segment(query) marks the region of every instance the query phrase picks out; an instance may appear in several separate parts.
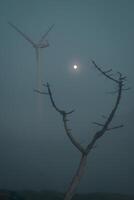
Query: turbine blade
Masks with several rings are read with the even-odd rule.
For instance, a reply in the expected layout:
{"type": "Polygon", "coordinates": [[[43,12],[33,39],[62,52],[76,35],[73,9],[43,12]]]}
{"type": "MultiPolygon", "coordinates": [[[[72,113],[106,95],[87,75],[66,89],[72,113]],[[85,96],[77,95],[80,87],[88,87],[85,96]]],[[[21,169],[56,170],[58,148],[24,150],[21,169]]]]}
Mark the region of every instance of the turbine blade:
{"type": "Polygon", "coordinates": [[[25,34],[23,32],[16,27],[18,26],[16,26],[10,22],[7,23],[14,29],[22,36],[24,37],[22,38],[24,38],[34,46],[36,46],[36,44],[25,34]]]}
{"type": "Polygon", "coordinates": [[[46,31],[48,32],[45,32],[45,33],[41,38],[39,42],[39,44],[42,44],[43,41],[46,37],[50,31],[51,31],[55,24],[50,25],[52,26],[46,31]]]}

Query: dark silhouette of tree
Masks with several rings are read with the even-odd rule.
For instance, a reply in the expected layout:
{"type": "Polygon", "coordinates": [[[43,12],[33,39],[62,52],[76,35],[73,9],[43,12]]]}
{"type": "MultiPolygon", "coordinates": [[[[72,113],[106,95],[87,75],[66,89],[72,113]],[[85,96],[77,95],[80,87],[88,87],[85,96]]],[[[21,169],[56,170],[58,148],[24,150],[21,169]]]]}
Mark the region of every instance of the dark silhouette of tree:
{"type": "Polygon", "coordinates": [[[95,146],[96,142],[105,134],[105,132],[109,131],[123,127],[123,125],[116,126],[112,127],[110,125],[114,117],[120,103],[120,101],[122,97],[122,91],[130,89],[123,86],[125,85],[124,83],[126,80],[126,76],[124,76],[119,72],[117,72],[118,78],[116,78],[112,75],[109,73],[113,70],[112,69],[105,71],[104,71],[97,65],[95,61],[92,60],[91,62],[96,69],[109,80],[113,82],[113,83],[117,85],[117,90],[112,93],[118,94],[117,95],[116,100],[114,105],[112,109],[107,118],[105,118],[105,122],[103,124],[96,122],[93,123],[101,128],[100,129],[100,130],[95,133],[92,139],[86,147],[83,147],[73,136],[68,124],[69,118],[68,120],[69,116],[70,115],[75,111],[73,110],[72,110],[68,112],[59,108],[56,104],[50,87],[49,83],[45,84],[42,84],[47,88],[47,92],[42,92],[37,90],[35,91],[41,94],[45,94],[49,95],[51,103],[54,109],[61,115],[64,126],[65,131],[67,135],[72,143],[77,149],[81,154],[81,157],[80,162],[75,174],[74,175],[71,182],[65,195],[64,200],[71,200],[76,190],[83,175],[84,170],[86,165],[87,160],[87,156],[91,153],[91,151],[95,146]]]}

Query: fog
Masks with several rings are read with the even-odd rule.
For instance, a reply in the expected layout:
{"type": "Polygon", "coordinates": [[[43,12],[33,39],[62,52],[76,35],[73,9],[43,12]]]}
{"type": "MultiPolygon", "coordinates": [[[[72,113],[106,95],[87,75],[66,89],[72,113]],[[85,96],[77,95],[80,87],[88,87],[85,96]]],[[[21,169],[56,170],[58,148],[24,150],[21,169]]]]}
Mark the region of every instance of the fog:
{"type": "MultiPolygon", "coordinates": [[[[37,66],[34,48],[19,34],[8,24],[8,20],[12,22],[31,38],[37,42],[44,33],[54,23],[54,27],[47,37],[50,47],[41,50],[41,61],[42,71],[40,79],[50,84],[56,104],[62,109],[69,110],[76,109],[69,118],[70,120],[69,124],[72,129],[72,133],[79,142],[84,145],[88,144],[94,134],[99,127],[95,126],[92,122],[103,122],[102,115],[108,115],[115,101],[115,96],[107,93],[115,90],[115,85],[104,77],[96,70],[91,62],[92,59],[105,70],[112,68],[115,74],[119,71],[128,78],[127,85],[132,90],[124,91],[118,111],[112,123],[114,126],[124,124],[124,128],[115,130],[108,132],[97,142],[96,147],[89,156],[86,171],[77,192],[104,192],[133,193],[134,177],[134,163],[133,159],[134,145],[133,125],[134,113],[134,94],[133,90],[134,80],[134,62],[133,57],[134,47],[133,43],[134,29],[133,21],[134,17],[134,1],[120,0],[116,1],[108,0],[87,0],[83,1],[79,0],[73,0],[69,1],[61,0],[11,0],[0,0],[0,24],[1,28],[0,35],[0,139],[0,188],[9,189],[22,189],[43,190],[47,189],[52,190],[65,191],[68,186],[80,160],[80,154],[77,150],[71,143],[65,133],[61,116],[53,109],[48,95],[40,95],[33,91],[37,85],[37,66]],[[74,64],[78,64],[78,71],[73,69],[74,64]]],[[[42,87],[42,91],[46,91],[46,87],[42,87]]]]}

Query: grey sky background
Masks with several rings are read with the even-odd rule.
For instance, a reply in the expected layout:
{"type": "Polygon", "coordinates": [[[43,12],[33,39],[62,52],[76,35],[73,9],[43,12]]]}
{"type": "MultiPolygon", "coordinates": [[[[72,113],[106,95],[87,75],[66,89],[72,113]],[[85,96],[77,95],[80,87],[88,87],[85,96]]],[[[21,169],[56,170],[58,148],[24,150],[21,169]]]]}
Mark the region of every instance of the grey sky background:
{"type": "Polygon", "coordinates": [[[78,164],[80,156],[76,149],[74,148],[65,134],[60,116],[53,109],[47,96],[38,96],[33,90],[36,86],[36,66],[35,53],[33,47],[8,25],[8,21],[12,22],[35,41],[39,40],[41,36],[48,28],[51,24],[55,23],[55,26],[48,36],[50,47],[42,50],[42,80],[50,83],[56,103],[62,108],[67,110],[76,109],[70,118],[70,126],[73,130],[73,134],[81,143],[86,145],[98,128],[91,123],[94,121],[103,122],[102,114],[107,115],[111,110],[115,99],[115,95],[108,95],[107,92],[115,90],[115,86],[96,71],[90,62],[90,59],[94,59],[96,63],[106,69],[112,68],[115,73],[119,71],[128,77],[128,86],[132,87],[131,91],[125,92],[117,114],[113,122],[113,125],[125,124],[125,128],[108,133],[98,142],[96,147],[88,159],[88,165],[83,179],[78,190],[80,192],[108,192],[133,193],[134,177],[134,163],[133,159],[134,145],[133,125],[134,113],[134,92],[133,87],[134,83],[134,62],[133,58],[134,46],[134,0],[71,0],[67,1],[63,0],[1,0],[0,5],[0,106],[0,188],[19,189],[47,189],[65,191],[78,164]],[[79,66],[77,73],[72,67],[75,63],[79,66]]]}

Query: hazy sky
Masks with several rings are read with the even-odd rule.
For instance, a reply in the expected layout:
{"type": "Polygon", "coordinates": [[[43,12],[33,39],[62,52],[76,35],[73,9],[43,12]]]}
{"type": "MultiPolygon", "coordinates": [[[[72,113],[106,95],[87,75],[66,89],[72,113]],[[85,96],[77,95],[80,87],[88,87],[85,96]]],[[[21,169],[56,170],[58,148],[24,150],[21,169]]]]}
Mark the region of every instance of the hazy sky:
{"type": "Polygon", "coordinates": [[[9,26],[8,21],[11,21],[27,34],[35,41],[38,41],[51,24],[55,23],[55,26],[48,36],[50,47],[42,50],[42,78],[45,82],[49,82],[51,86],[55,100],[58,106],[65,110],[76,109],[70,118],[70,126],[73,130],[73,134],[83,145],[88,143],[97,129],[92,123],[94,121],[103,122],[102,115],[110,112],[115,99],[115,95],[108,95],[107,92],[115,90],[115,86],[96,71],[90,62],[90,59],[94,59],[104,69],[112,68],[115,73],[119,71],[128,77],[128,85],[133,89],[124,93],[118,112],[114,120],[113,125],[119,125],[123,123],[125,128],[108,133],[98,142],[96,147],[88,159],[88,164],[84,178],[82,180],[78,190],[80,192],[107,192],[134,193],[133,189],[134,181],[134,163],[133,159],[134,145],[133,125],[134,113],[134,92],[133,88],[134,82],[134,14],[134,0],[29,0],[0,0],[0,6],[0,103],[0,188],[19,189],[50,189],[54,190],[65,191],[78,164],[80,158],[80,154],[70,142],[65,133],[62,122],[60,117],[51,106],[48,96],[38,96],[33,90],[36,86],[36,62],[35,53],[33,47],[26,41],[14,30],[9,26]],[[75,63],[79,66],[77,73],[72,67],[75,63]]]}

